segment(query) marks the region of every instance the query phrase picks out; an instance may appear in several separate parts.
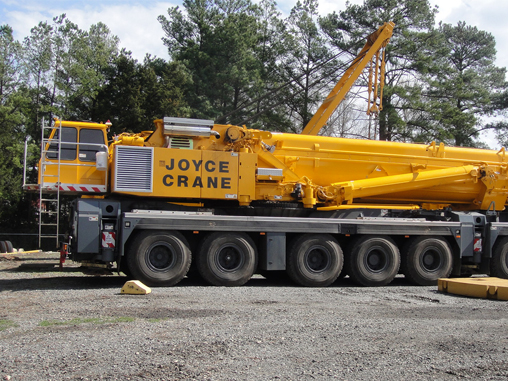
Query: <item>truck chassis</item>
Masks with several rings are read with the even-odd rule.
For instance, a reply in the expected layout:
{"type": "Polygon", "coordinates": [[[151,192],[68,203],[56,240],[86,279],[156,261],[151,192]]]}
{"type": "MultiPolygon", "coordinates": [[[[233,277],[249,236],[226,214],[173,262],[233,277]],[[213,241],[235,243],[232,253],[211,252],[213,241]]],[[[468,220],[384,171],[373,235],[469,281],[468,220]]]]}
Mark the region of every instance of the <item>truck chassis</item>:
{"type": "Polygon", "coordinates": [[[438,278],[475,273],[484,273],[508,278],[508,225],[493,216],[476,212],[449,212],[449,216],[439,213],[440,220],[430,221],[426,218],[400,217],[364,217],[361,211],[351,211],[349,218],[247,216],[217,215],[214,210],[195,210],[185,211],[129,209],[123,212],[122,202],[108,199],[79,199],[75,201],[68,256],[90,269],[113,261],[117,263],[117,269],[151,286],[170,286],[176,284],[187,275],[191,266],[210,284],[220,286],[238,286],[247,282],[255,272],[268,276],[279,276],[284,270],[295,283],[304,286],[329,286],[340,276],[348,275],[357,283],[364,286],[379,286],[389,284],[398,273],[403,273],[411,282],[421,285],[436,284],[438,278]]]}

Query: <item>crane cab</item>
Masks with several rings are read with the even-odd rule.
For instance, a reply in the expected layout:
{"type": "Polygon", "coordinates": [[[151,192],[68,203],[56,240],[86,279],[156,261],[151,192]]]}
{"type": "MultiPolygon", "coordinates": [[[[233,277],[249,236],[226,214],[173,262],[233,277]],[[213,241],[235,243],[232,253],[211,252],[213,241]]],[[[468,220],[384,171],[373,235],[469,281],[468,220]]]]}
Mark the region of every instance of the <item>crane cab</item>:
{"type": "Polygon", "coordinates": [[[39,163],[39,176],[37,185],[25,185],[26,190],[37,190],[41,187],[45,192],[57,191],[69,194],[99,194],[107,192],[107,177],[108,157],[107,136],[108,124],[87,122],[75,122],[55,120],[54,126],[43,128],[50,130],[48,138],[43,137],[41,148],[41,157],[39,163]]]}

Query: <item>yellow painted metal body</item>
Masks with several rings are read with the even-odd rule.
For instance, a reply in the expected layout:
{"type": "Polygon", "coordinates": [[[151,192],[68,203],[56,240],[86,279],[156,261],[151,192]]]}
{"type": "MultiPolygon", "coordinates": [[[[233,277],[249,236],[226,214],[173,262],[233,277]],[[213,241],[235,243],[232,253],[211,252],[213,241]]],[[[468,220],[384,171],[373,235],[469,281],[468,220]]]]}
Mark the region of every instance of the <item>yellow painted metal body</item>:
{"type": "MultiPolygon", "coordinates": [[[[227,200],[242,206],[250,205],[253,200],[276,202],[299,202],[306,208],[332,210],[358,207],[397,209],[439,209],[450,207],[456,210],[504,210],[508,193],[506,152],[465,148],[447,147],[443,144],[412,144],[315,136],[369,62],[375,60],[375,83],[373,93],[375,97],[382,93],[383,81],[383,64],[379,65],[379,56],[392,34],[394,23],[385,24],[369,37],[365,46],[304,130],[301,135],[253,130],[238,126],[213,124],[208,121],[196,121],[173,118],[155,121],[155,129],[137,134],[120,134],[109,146],[107,171],[102,171],[81,160],[79,139],[78,157],[59,166],[55,161],[44,166],[45,174],[55,174],[60,166],[60,178],[54,181],[59,184],[83,184],[86,191],[88,185],[107,184],[100,193],[155,198],[183,203],[203,203],[210,200],[227,200]]],[[[63,128],[74,128],[78,130],[99,129],[106,135],[107,125],[76,122],[62,122],[63,128]]],[[[378,110],[375,99],[369,112],[378,110]]]]}
{"type": "MultiPolygon", "coordinates": [[[[109,193],[192,202],[203,202],[207,200],[227,200],[236,202],[240,205],[248,205],[255,200],[279,202],[301,202],[304,207],[328,210],[358,207],[405,209],[440,209],[448,206],[456,210],[504,210],[508,193],[506,152],[445,146],[433,143],[429,145],[350,139],[259,131],[231,125],[213,125],[213,131],[219,136],[199,137],[186,137],[192,149],[168,148],[163,120],[155,120],[155,131],[136,134],[121,134],[109,147],[108,171],[97,170],[92,162],[80,162],[79,151],[76,160],[61,162],[59,184],[87,185],[105,183],[107,174],[111,174],[108,186],[102,193],[109,193]],[[114,183],[117,173],[115,158],[115,147],[129,147],[153,150],[153,157],[148,169],[139,170],[133,161],[126,169],[134,179],[150,173],[150,189],[142,191],[115,188],[114,183]]],[[[72,127],[78,130],[94,128],[106,133],[107,125],[75,122],[63,122],[62,127],[72,127]]],[[[46,164],[46,174],[58,166],[46,164]]]]}
{"type": "Polygon", "coordinates": [[[508,301],[508,280],[494,277],[483,277],[479,278],[456,278],[452,279],[444,278],[438,280],[438,290],[441,292],[471,297],[504,300],[508,301]]]}
{"type": "MultiPolygon", "coordinates": [[[[413,209],[418,206],[435,210],[449,205],[458,210],[503,209],[508,195],[506,152],[432,145],[400,143],[264,132],[231,125],[214,125],[213,129],[221,138],[194,137],[193,150],[165,148],[162,121],[158,119],[156,131],[144,143],[145,147],[154,147],[154,163],[152,197],[227,200],[238,200],[241,205],[247,205],[253,200],[288,201],[300,201],[307,207],[322,207],[324,211],[357,206],[413,209]],[[281,176],[261,176],[259,169],[278,169],[281,176]],[[299,198],[294,193],[298,183],[303,191],[299,198]],[[225,136],[236,136],[233,142],[225,136]]],[[[123,141],[119,140],[114,145],[123,145],[123,141]]],[[[132,193],[139,196],[148,196],[141,193],[132,193]]]]}
{"type": "MultiPolygon", "coordinates": [[[[85,133],[91,133],[97,136],[102,136],[102,143],[106,150],[107,138],[107,125],[98,123],[63,121],[56,120],[55,124],[58,128],[53,129],[45,148],[48,153],[43,157],[39,163],[39,185],[43,185],[50,189],[59,185],[64,186],[63,190],[72,193],[68,188],[75,189],[79,186],[83,186],[83,189],[90,189],[91,191],[85,193],[101,193],[92,191],[99,186],[106,191],[107,177],[107,171],[97,169],[94,155],[91,156],[84,153],[86,148],[90,149],[90,145],[80,144],[81,140],[85,133]],[[73,158],[69,159],[65,158],[65,154],[62,153],[62,159],[58,161],[58,148],[56,143],[50,143],[56,141],[55,134],[64,129],[75,131],[76,140],[72,141],[62,141],[62,145],[61,150],[73,150],[73,158]],[[44,181],[40,180],[43,173],[44,181]]],[[[93,146],[98,150],[99,146],[93,146]]]]}

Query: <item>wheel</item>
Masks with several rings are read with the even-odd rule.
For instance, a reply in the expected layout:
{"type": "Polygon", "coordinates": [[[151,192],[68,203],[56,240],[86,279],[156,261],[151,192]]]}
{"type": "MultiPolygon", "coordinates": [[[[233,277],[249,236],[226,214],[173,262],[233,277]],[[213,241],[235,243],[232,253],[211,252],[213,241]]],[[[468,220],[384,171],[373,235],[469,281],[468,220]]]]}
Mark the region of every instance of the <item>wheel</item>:
{"type": "Polygon", "coordinates": [[[5,252],[9,253],[13,253],[14,251],[14,249],[12,243],[9,241],[5,241],[6,249],[7,251],[5,252]]]}
{"type": "Polygon", "coordinates": [[[288,247],[287,254],[287,271],[290,278],[299,285],[313,287],[324,287],[333,283],[338,277],[342,269],[344,261],[342,251],[337,241],[330,234],[305,234],[292,241],[288,247]]]}
{"type": "Polygon", "coordinates": [[[144,231],[133,238],[133,243],[130,247],[127,254],[127,265],[133,278],[139,280],[149,286],[171,286],[176,284],[184,278],[191,264],[191,253],[188,243],[182,234],[178,232],[166,231],[144,231]]]}
{"type": "Polygon", "coordinates": [[[253,241],[246,233],[232,233],[216,232],[207,236],[201,243],[197,259],[197,268],[199,273],[204,280],[213,285],[220,286],[240,286],[246,283],[252,276],[257,266],[257,252],[253,241]]]}
{"type": "Polygon", "coordinates": [[[346,272],[355,283],[365,286],[381,286],[389,284],[397,274],[400,266],[400,256],[398,248],[395,244],[389,237],[368,236],[364,236],[352,242],[348,248],[348,255],[346,272]]]}
{"type": "Polygon", "coordinates": [[[495,243],[493,250],[493,254],[490,266],[491,270],[490,272],[490,276],[508,279],[508,237],[505,237],[499,241],[495,243]]]}
{"type": "Polygon", "coordinates": [[[4,241],[0,241],[0,253],[7,253],[7,249],[6,242],[4,241]]]}
{"type": "Polygon", "coordinates": [[[409,281],[418,285],[436,285],[439,278],[445,278],[449,276],[452,270],[453,260],[452,252],[450,247],[446,240],[439,238],[422,236],[416,238],[408,244],[407,249],[403,254],[404,256],[402,272],[409,281]]]}

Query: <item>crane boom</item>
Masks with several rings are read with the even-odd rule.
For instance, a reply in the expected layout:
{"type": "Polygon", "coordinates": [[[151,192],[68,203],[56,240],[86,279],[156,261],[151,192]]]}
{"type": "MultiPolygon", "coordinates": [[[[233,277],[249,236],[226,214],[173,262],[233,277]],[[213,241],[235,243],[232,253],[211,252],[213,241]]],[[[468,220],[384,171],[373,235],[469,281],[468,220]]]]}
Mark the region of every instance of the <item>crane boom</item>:
{"type": "Polygon", "coordinates": [[[369,88],[369,95],[371,91],[372,81],[373,74],[376,77],[373,94],[374,99],[373,103],[373,107],[369,107],[368,113],[375,112],[382,109],[381,101],[378,109],[375,104],[375,98],[377,94],[377,80],[379,77],[379,88],[381,95],[384,82],[384,53],[381,59],[381,65],[379,65],[379,53],[387,44],[393,32],[394,22],[388,22],[383,25],[375,32],[368,36],[366,44],[335,86],[304,129],[301,134],[306,135],[317,135],[322,128],[327,122],[329,118],[345,97],[357,79],[369,63],[375,60],[374,71],[370,69],[369,88]]]}

